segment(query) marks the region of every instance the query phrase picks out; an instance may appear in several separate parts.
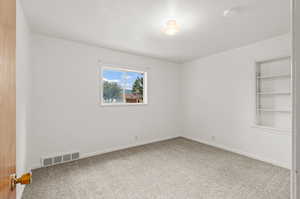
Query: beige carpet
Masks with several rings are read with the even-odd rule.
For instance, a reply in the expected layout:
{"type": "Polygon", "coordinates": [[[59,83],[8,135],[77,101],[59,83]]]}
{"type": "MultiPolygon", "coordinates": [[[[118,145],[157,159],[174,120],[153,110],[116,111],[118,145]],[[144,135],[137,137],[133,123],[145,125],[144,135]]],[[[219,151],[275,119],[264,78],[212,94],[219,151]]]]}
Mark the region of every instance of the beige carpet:
{"type": "Polygon", "coordinates": [[[181,138],[171,140],[115,152],[102,155],[62,165],[36,170],[33,173],[33,183],[25,188],[23,199],[288,199],[290,194],[289,191],[289,171],[272,165],[202,144],[181,138]]]}

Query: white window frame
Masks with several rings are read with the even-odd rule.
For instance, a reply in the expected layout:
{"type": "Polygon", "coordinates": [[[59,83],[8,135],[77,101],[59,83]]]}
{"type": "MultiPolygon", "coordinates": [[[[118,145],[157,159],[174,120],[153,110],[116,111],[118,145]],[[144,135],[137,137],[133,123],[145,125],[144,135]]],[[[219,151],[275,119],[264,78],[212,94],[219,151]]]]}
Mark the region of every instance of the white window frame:
{"type": "Polygon", "coordinates": [[[100,104],[102,106],[136,106],[147,105],[148,103],[148,95],[147,82],[148,84],[147,77],[147,71],[136,70],[125,66],[123,67],[117,67],[106,64],[102,64],[104,65],[100,67],[98,74],[98,78],[100,93],[98,89],[99,96],[98,99],[98,104],[100,104]],[[105,70],[114,70],[124,72],[133,72],[142,73],[144,74],[143,81],[144,90],[143,93],[143,103],[125,103],[127,102],[121,103],[105,103],[103,97],[103,71],[105,70]]]}

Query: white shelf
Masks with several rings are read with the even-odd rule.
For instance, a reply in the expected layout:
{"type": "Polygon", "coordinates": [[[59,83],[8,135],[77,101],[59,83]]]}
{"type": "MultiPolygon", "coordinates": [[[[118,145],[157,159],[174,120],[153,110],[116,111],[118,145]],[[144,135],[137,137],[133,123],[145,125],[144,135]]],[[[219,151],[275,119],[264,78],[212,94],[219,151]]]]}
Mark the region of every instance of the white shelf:
{"type": "Polygon", "coordinates": [[[277,109],[271,109],[257,108],[258,111],[267,112],[278,112],[287,113],[291,113],[291,110],[277,109]]]}
{"type": "Polygon", "coordinates": [[[257,79],[270,79],[285,78],[291,78],[291,75],[289,74],[284,74],[280,75],[276,75],[262,76],[257,76],[257,79]]]}
{"type": "Polygon", "coordinates": [[[290,132],[291,124],[291,97],[292,93],[290,87],[291,89],[291,82],[290,57],[282,57],[280,58],[274,58],[274,59],[256,62],[255,67],[255,83],[256,92],[255,94],[256,98],[255,105],[254,109],[256,113],[255,123],[257,128],[264,129],[264,132],[276,132],[284,134],[289,134],[285,132],[290,132]]]}
{"type": "Polygon", "coordinates": [[[256,124],[251,127],[256,128],[257,128],[265,130],[269,130],[270,131],[275,132],[286,135],[291,135],[291,129],[279,128],[275,127],[267,126],[256,124]]]}
{"type": "Polygon", "coordinates": [[[257,95],[291,95],[291,92],[257,92],[257,95]]]}

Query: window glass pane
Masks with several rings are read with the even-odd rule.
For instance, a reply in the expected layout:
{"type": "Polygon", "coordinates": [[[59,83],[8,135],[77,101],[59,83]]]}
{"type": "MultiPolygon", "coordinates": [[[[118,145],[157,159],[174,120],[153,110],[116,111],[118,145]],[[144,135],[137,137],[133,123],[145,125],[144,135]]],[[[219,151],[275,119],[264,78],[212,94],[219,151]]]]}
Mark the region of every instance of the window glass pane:
{"type": "Polygon", "coordinates": [[[114,70],[105,69],[104,71],[103,69],[103,97],[104,103],[124,103],[124,96],[125,80],[124,82],[125,78],[126,72],[125,72],[114,70]]]}
{"type": "Polygon", "coordinates": [[[123,103],[121,104],[132,103],[144,103],[145,99],[144,98],[144,84],[145,72],[136,72],[124,70],[120,69],[121,70],[115,69],[103,69],[102,78],[102,87],[103,95],[102,97],[103,101],[102,103],[106,104],[123,103]]]}
{"type": "Polygon", "coordinates": [[[143,73],[135,72],[126,72],[126,78],[125,76],[126,82],[125,97],[126,103],[143,103],[144,89],[144,75],[143,73]]]}

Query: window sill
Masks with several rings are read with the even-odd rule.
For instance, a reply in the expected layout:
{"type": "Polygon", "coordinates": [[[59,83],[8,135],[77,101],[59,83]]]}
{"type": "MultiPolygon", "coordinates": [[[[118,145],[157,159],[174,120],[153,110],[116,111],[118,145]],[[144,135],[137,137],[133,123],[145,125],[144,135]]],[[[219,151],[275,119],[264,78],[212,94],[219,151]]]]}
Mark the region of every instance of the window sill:
{"type": "Polygon", "coordinates": [[[99,106],[104,107],[118,107],[133,106],[145,106],[149,104],[147,103],[125,103],[127,104],[123,103],[119,103],[109,104],[98,103],[99,106]]]}

